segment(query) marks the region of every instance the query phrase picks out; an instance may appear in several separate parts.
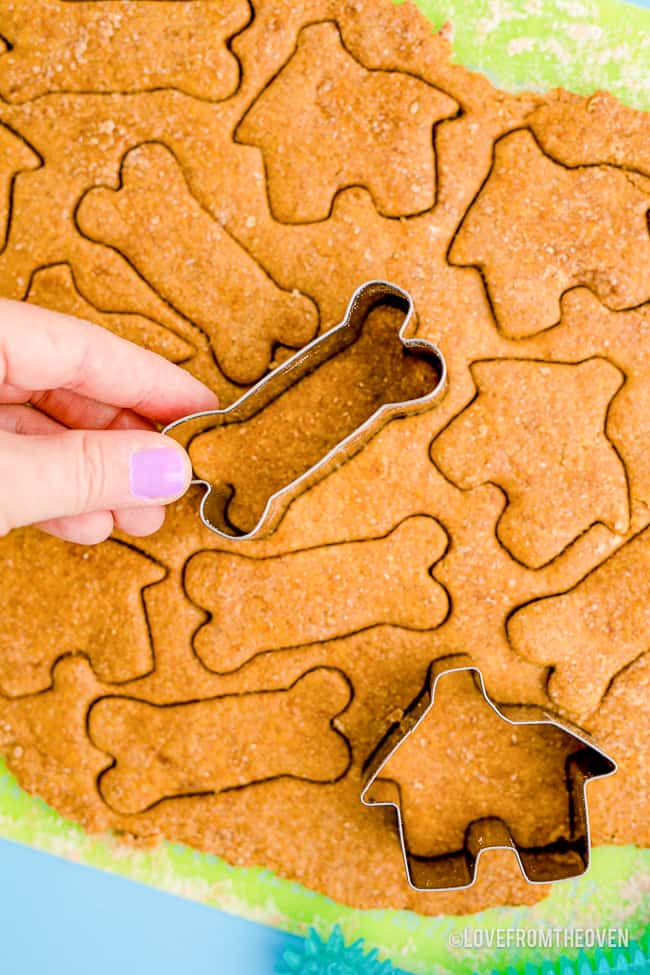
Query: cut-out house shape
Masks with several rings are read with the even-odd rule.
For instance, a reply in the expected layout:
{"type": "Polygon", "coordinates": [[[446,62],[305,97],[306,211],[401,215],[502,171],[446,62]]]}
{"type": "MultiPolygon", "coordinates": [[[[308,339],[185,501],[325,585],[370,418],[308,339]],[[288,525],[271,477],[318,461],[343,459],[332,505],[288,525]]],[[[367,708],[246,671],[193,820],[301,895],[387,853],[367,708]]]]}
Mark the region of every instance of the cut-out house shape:
{"type": "Polygon", "coordinates": [[[588,780],[612,775],[617,764],[579,731],[554,719],[536,706],[496,705],[487,695],[481,672],[464,658],[452,657],[431,664],[424,688],[405,712],[401,721],[391,727],[367,762],[361,800],[368,806],[394,806],[408,882],[415,889],[428,891],[467,887],[474,883],[480,854],[490,848],[512,849],[524,876],[530,883],[546,883],[581,875],[589,865],[589,829],[585,787],[588,780]]]}

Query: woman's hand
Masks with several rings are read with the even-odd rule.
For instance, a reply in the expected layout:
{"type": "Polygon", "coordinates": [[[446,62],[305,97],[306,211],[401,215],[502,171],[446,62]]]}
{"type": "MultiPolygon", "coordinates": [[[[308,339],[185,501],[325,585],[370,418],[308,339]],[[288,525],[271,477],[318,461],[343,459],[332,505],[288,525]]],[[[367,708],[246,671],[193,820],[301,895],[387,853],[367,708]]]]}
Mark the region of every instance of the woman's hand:
{"type": "Polygon", "coordinates": [[[154,533],[164,521],[164,505],[185,493],[191,478],[190,458],[176,442],[155,431],[155,423],[165,424],[185,414],[216,407],[216,396],[181,368],[95,325],[28,304],[0,299],[0,535],[27,524],[36,524],[49,533],[78,543],[94,544],[108,537],[115,527],[136,536],[154,533]]]}

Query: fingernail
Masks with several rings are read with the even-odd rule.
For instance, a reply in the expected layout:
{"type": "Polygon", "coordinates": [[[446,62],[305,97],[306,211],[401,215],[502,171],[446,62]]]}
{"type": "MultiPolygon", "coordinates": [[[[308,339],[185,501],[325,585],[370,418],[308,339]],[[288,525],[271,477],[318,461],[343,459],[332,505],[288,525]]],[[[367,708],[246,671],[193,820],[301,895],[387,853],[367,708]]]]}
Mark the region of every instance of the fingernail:
{"type": "Polygon", "coordinates": [[[183,491],[187,483],[186,466],[182,452],[174,448],[156,448],[134,452],[130,458],[130,488],[132,496],[137,498],[162,500],[174,497],[183,491]]]}

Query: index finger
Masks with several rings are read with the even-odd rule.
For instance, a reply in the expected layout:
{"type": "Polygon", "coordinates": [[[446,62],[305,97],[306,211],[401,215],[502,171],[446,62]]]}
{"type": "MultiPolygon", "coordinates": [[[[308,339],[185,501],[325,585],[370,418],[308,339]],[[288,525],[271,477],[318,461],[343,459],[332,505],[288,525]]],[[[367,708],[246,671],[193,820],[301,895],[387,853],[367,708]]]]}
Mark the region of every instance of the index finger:
{"type": "Polygon", "coordinates": [[[184,370],[158,355],[117,336],[100,326],[60,313],[17,301],[0,299],[0,383],[32,391],[64,388],[117,407],[127,408],[161,423],[167,423],[186,414],[215,408],[217,401],[215,394],[184,370]]]}

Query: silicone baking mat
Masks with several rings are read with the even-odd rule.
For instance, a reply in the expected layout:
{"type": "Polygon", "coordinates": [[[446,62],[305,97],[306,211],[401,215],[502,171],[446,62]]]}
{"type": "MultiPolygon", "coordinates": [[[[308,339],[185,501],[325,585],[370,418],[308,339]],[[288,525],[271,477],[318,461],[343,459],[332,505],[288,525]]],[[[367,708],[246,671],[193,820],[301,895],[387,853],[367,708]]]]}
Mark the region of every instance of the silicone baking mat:
{"type": "MultiPolygon", "coordinates": [[[[395,965],[414,973],[488,971],[514,965],[519,971],[532,953],[525,948],[505,950],[487,944],[470,952],[449,951],[449,942],[466,928],[577,927],[608,926],[625,929],[631,938],[641,939],[650,915],[650,852],[630,847],[601,847],[594,850],[593,865],[584,879],[556,885],[548,898],[532,908],[499,908],[468,917],[423,918],[406,912],[353,910],[275,876],[269,870],[234,868],[217,858],[167,843],[153,850],[135,850],[108,836],[91,837],[21,790],[5,767],[0,764],[0,836],[171,892],[302,936],[312,927],[326,939],[339,923],[346,941],[361,937],[395,965]]],[[[483,72],[503,88],[543,90],[560,85],[584,94],[605,87],[627,104],[650,110],[650,0],[634,5],[611,0],[418,0],[418,4],[436,28],[449,20],[453,26],[455,60],[483,72]]],[[[220,964],[213,971],[236,970],[224,965],[229,943],[225,933],[220,942],[220,964]]],[[[250,967],[237,958],[236,971],[263,972],[251,955],[250,967]]],[[[546,960],[560,957],[561,947],[545,949],[546,960]]],[[[227,932],[226,915],[216,915],[220,931],[227,932]]]]}

